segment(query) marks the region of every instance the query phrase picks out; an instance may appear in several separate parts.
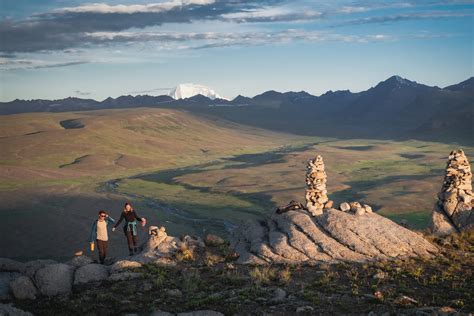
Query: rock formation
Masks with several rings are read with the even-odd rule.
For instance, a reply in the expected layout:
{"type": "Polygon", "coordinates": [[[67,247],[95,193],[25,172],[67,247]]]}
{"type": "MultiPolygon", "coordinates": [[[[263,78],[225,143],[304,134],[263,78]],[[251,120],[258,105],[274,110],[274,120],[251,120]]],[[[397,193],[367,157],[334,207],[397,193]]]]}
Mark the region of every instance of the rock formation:
{"type": "MultiPolygon", "coordinates": [[[[321,215],[325,206],[329,201],[327,194],[326,184],[327,180],[327,175],[326,175],[324,162],[322,156],[318,155],[315,159],[309,161],[307,166],[306,181],[307,186],[306,193],[306,207],[309,212],[314,216],[321,215]]],[[[329,204],[332,206],[332,200],[329,204]]]]}
{"type": "Polygon", "coordinates": [[[306,179],[308,187],[306,191],[307,210],[298,208],[294,201],[284,208],[280,208],[268,218],[260,221],[249,221],[235,236],[231,245],[239,255],[238,263],[262,264],[273,263],[283,263],[361,261],[418,256],[430,257],[438,253],[438,249],[420,235],[405,228],[388,219],[373,212],[369,205],[357,202],[341,203],[340,210],[331,208],[332,204],[327,195],[326,184],[327,178],[322,157],[318,156],[313,160],[309,161],[306,179]]]}
{"type": "Polygon", "coordinates": [[[449,234],[453,232],[457,232],[474,227],[474,216],[472,211],[474,198],[472,190],[472,176],[470,164],[462,149],[453,151],[449,155],[443,184],[436,203],[433,209],[431,220],[430,228],[433,233],[440,236],[449,234]]]}

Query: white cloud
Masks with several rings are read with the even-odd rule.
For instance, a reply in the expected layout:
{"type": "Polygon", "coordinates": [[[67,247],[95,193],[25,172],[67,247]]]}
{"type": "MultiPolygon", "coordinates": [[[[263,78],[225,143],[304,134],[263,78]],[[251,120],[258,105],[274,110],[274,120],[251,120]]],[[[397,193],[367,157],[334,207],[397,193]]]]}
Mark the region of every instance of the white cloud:
{"type": "Polygon", "coordinates": [[[289,20],[293,21],[314,19],[322,17],[322,13],[314,10],[309,9],[305,10],[297,10],[290,8],[286,6],[282,6],[278,7],[264,7],[257,9],[250,10],[246,10],[241,12],[237,12],[225,14],[222,15],[222,19],[241,23],[244,22],[256,22],[263,21],[267,22],[272,21],[282,21],[289,20]]]}
{"type": "Polygon", "coordinates": [[[209,5],[215,3],[215,0],[173,0],[165,2],[145,4],[143,5],[111,5],[104,3],[95,3],[83,5],[75,7],[68,7],[55,10],[58,13],[98,13],[105,14],[110,13],[121,14],[144,13],[157,13],[171,10],[182,6],[199,5],[209,5]]]}

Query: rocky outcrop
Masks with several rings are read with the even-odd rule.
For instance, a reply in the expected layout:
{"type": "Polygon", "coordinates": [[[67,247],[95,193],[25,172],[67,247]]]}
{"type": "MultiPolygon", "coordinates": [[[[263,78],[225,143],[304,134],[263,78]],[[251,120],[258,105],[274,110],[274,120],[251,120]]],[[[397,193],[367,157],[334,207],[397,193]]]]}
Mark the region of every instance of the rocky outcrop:
{"type": "Polygon", "coordinates": [[[0,258],[0,271],[7,272],[23,272],[25,268],[25,264],[11,259],[5,258],[0,258]]]}
{"type": "Polygon", "coordinates": [[[0,315],[11,316],[32,316],[34,315],[30,313],[17,308],[13,306],[11,305],[13,304],[0,304],[0,315]]]}
{"type": "Polygon", "coordinates": [[[32,278],[33,278],[35,274],[39,269],[43,268],[48,265],[57,263],[59,262],[53,260],[47,259],[37,259],[39,260],[30,261],[24,264],[24,273],[28,276],[32,278]]]}
{"type": "Polygon", "coordinates": [[[21,276],[21,274],[17,272],[0,272],[0,300],[4,300],[9,298],[10,296],[10,282],[20,276],[21,276]]]}
{"type": "Polygon", "coordinates": [[[83,255],[78,255],[80,256],[76,256],[67,263],[70,265],[78,268],[92,263],[95,261],[93,259],[87,256],[83,255]]]}
{"type": "Polygon", "coordinates": [[[365,213],[361,215],[349,213],[334,209],[326,209],[321,216],[312,216],[305,210],[291,211],[281,214],[275,214],[266,220],[247,223],[246,227],[232,244],[240,255],[238,262],[251,264],[280,263],[362,261],[417,256],[430,257],[437,253],[438,249],[420,235],[407,229],[384,217],[374,213],[365,213]]]}
{"type": "Polygon", "coordinates": [[[71,293],[72,287],[73,277],[74,271],[73,267],[61,263],[56,264],[48,265],[38,270],[35,275],[35,282],[39,290],[43,295],[48,296],[67,295],[71,293]]]}
{"type": "Polygon", "coordinates": [[[10,282],[10,286],[13,296],[17,299],[22,300],[27,299],[34,300],[38,294],[38,292],[34,284],[31,279],[27,276],[21,276],[10,282]]]}
{"type": "MultiPolygon", "coordinates": [[[[322,156],[318,155],[315,159],[309,161],[308,163],[306,177],[306,183],[307,187],[306,192],[306,207],[309,212],[314,216],[321,215],[325,206],[329,201],[327,194],[326,184],[327,180],[327,176],[325,171],[325,167],[322,156]]],[[[328,203],[332,206],[332,202],[328,203]]]]}
{"type": "Polygon", "coordinates": [[[430,257],[438,253],[438,249],[420,235],[405,228],[388,219],[373,212],[369,205],[357,202],[341,203],[339,209],[332,208],[333,202],[328,199],[326,185],[327,178],[322,157],[318,156],[313,160],[309,160],[306,181],[308,187],[306,193],[307,209],[300,209],[296,201],[283,208],[279,208],[276,213],[264,220],[247,222],[236,235],[231,245],[239,255],[238,262],[253,264],[280,263],[362,261],[417,256],[430,257]]]}
{"type": "Polygon", "coordinates": [[[100,264],[96,264],[88,264],[80,267],[76,270],[74,280],[74,285],[90,283],[91,282],[99,282],[104,280],[108,278],[109,274],[108,268],[105,266],[100,264]]]}
{"type": "Polygon", "coordinates": [[[474,225],[473,205],[474,197],[472,190],[472,176],[470,164],[463,150],[457,150],[451,152],[448,158],[445,174],[444,181],[436,203],[433,209],[430,226],[430,230],[435,234],[441,236],[455,232],[459,232],[466,229],[472,229],[474,225]]]}

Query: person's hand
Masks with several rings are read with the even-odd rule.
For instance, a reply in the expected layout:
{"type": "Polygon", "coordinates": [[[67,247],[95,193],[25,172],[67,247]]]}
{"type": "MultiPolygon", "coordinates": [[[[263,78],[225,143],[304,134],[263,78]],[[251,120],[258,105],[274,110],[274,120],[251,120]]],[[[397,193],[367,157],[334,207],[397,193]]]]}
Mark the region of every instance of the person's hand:
{"type": "Polygon", "coordinates": [[[112,229],[112,232],[114,232],[116,228],[114,226],[112,229]]]}
{"type": "Polygon", "coordinates": [[[95,245],[94,242],[90,242],[90,249],[93,253],[95,245]]]}
{"type": "Polygon", "coordinates": [[[146,222],[146,218],[142,218],[141,224],[143,228],[144,226],[145,228],[146,222]]]}

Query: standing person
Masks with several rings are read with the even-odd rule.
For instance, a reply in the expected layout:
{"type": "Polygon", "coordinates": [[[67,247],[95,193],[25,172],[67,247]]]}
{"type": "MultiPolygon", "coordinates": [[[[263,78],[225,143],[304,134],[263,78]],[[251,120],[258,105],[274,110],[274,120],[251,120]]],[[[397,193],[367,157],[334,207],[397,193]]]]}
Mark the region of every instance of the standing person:
{"type": "Polygon", "coordinates": [[[108,234],[107,230],[108,224],[114,224],[115,220],[109,216],[104,210],[100,210],[98,214],[98,219],[93,222],[91,230],[90,239],[90,243],[91,251],[94,251],[94,242],[96,242],[99,254],[99,260],[101,264],[104,264],[107,253],[108,241],[108,234]]]}
{"type": "Polygon", "coordinates": [[[115,231],[116,227],[120,225],[120,224],[125,218],[125,224],[123,228],[127,241],[129,252],[130,257],[135,253],[138,253],[137,242],[138,244],[137,231],[137,221],[141,222],[142,226],[145,226],[147,220],[138,216],[133,208],[130,203],[126,202],[124,208],[119,220],[115,225],[111,231],[115,231]]]}

